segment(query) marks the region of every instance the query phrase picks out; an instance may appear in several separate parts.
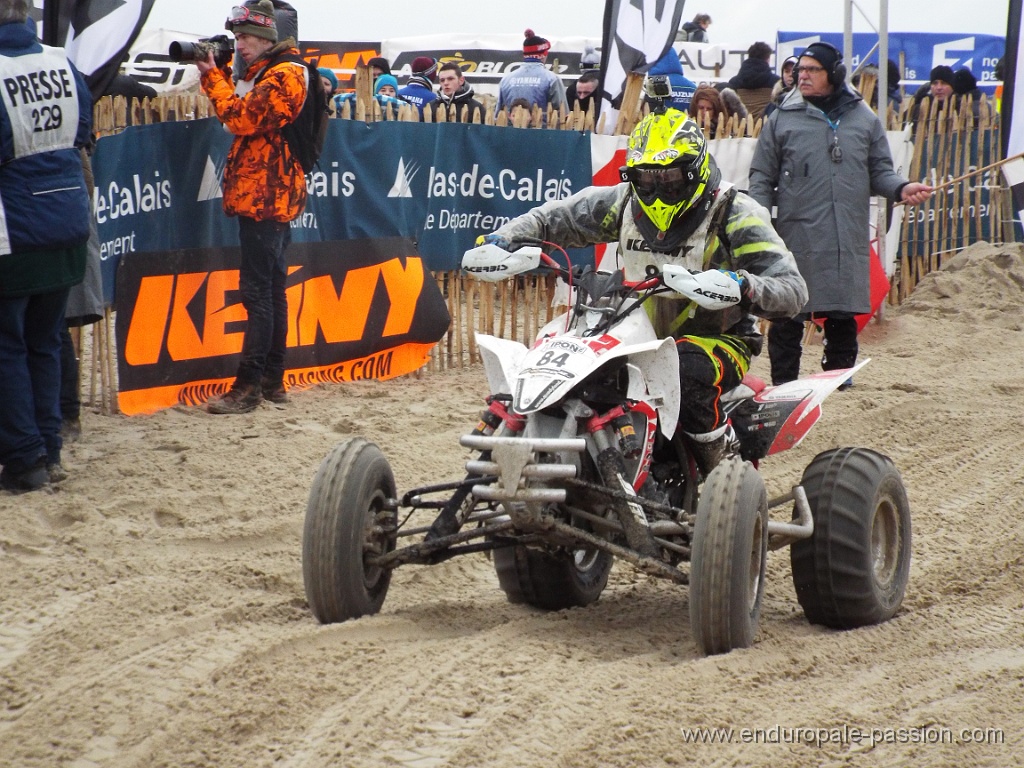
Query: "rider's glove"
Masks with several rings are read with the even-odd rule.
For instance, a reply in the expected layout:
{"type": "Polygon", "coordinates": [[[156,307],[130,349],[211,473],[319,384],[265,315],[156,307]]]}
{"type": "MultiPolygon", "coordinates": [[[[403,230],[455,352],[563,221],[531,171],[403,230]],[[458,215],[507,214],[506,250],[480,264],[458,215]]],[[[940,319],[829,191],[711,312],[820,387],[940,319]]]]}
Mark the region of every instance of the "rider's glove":
{"type": "Polygon", "coordinates": [[[714,310],[722,310],[739,304],[742,299],[740,280],[726,272],[718,270],[711,270],[689,273],[685,270],[678,268],[673,271],[674,275],[671,282],[671,287],[703,308],[714,310]]]}
{"type": "Polygon", "coordinates": [[[719,270],[724,274],[736,281],[740,285],[741,296],[747,299],[752,299],[750,282],[745,275],[741,275],[734,271],[724,270],[719,270]]]}
{"type": "Polygon", "coordinates": [[[476,246],[482,246],[488,244],[493,244],[505,251],[511,251],[511,242],[506,238],[496,234],[479,235],[475,243],[476,246]]]}

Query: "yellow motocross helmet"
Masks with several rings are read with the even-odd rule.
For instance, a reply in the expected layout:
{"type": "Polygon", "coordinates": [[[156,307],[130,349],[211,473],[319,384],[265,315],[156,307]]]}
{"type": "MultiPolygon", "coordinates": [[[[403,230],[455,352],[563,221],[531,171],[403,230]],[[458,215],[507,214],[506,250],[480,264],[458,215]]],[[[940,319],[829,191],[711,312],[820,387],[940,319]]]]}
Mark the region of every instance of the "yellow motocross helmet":
{"type": "Polygon", "coordinates": [[[710,161],[705,138],[697,123],[684,112],[670,108],[662,113],[651,113],[640,122],[630,136],[627,149],[626,166],[621,169],[621,180],[630,182],[642,210],[659,231],[665,232],[676,218],[691,208],[704,195],[710,176],[710,161]]]}

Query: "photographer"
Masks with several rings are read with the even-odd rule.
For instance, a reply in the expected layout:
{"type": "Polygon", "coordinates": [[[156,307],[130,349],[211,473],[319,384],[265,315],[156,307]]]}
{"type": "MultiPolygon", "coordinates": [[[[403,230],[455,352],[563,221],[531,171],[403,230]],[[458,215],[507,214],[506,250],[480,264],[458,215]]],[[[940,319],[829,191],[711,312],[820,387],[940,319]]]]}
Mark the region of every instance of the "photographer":
{"type": "Polygon", "coordinates": [[[305,68],[299,64],[277,59],[283,55],[299,55],[293,37],[278,42],[273,3],[268,0],[252,0],[232,9],[225,27],[234,34],[237,53],[248,67],[234,86],[228,67],[218,68],[212,51],[196,63],[201,75],[201,84],[220,121],[235,137],[228,154],[223,183],[223,207],[228,216],[238,216],[241,249],[240,290],[248,317],[240,363],[231,390],[208,401],[208,412],[220,414],[239,414],[255,410],[264,398],[277,404],[288,400],[283,382],[288,318],[285,290],[286,268],[284,253],[290,241],[289,222],[301,214],[307,198],[304,174],[280,130],[297,118],[307,91],[305,68]]]}

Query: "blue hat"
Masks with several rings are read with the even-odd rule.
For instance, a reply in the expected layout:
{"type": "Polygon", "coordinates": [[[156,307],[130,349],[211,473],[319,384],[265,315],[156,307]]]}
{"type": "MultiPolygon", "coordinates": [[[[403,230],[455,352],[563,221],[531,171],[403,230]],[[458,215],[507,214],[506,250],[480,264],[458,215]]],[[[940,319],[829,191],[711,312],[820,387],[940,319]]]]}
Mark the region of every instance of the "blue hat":
{"type": "Polygon", "coordinates": [[[331,69],[325,67],[321,67],[317,69],[321,76],[327,79],[331,82],[331,92],[333,93],[338,87],[338,81],[336,75],[331,69]]]}
{"type": "Polygon", "coordinates": [[[387,74],[381,74],[376,80],[374,84],[374,96],[378,93],[381,87],[385,85],[389,85],[397,91],[398,89],[398,81],[393,75],[387,74]]]}

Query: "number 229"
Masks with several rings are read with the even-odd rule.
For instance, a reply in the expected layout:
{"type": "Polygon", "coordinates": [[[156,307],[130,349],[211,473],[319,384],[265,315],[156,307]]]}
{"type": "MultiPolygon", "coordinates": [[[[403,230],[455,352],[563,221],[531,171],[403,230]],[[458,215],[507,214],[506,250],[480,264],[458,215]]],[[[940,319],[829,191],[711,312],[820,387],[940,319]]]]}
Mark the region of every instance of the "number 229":
{"type": "Polygon", "coordinates": [[[39,109],[33,109],[32,116],[34,125],[33,132],[38,133],[51,130],[56,130],[62,125],[63,119],[62,111],[59,105],[54,105],[50,106],[45,106],[39,109]]]}

